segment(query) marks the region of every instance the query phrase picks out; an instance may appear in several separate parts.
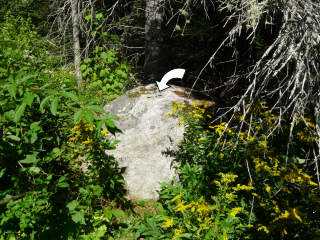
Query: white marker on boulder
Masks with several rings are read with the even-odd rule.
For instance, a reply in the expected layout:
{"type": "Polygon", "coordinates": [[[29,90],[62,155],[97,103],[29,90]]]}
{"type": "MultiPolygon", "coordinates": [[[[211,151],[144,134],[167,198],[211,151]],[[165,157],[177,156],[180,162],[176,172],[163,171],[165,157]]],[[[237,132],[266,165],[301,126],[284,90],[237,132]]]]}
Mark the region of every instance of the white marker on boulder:
{"type": "Polygon", "coordinates": [[[174,78],[178,78],[182,79],[185,72],[185,69],[173,69],[164,75],[161,81],[161,82],[156,81],[159,91],[165,90],[166,89],[170,87],[166,85],[168,81],[174,78]]]}

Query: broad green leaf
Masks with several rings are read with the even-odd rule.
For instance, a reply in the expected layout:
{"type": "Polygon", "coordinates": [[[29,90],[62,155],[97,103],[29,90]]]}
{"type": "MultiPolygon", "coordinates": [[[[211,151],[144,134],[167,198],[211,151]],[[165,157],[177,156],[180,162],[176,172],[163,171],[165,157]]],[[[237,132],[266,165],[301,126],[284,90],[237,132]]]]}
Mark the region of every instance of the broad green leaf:
{"type": "Polygon", "coordinates": [[[42,122],[40,121],[36,122],[33,122],[30,126],[30,130],[32,130],[36,127],[42,122]]]}
{"type": "Polygon", "coordinates": [[[90,20],[92,17],[92,15],[90,14],[86,16],[85,17],[86,20],[90,20]]]}
{"type": "Polygon", "coordinates": [[[11,96],[15,98],[16,97],[17,85],[15,82],[11,84],[10,85],[8,88],[8,92],[9,92],[11,96]]]}
{"type": "Polygon", "coordinates": [[[8,70],[0,67],[0,72],[5,73],[9,72],[8,71],[8,70]]]}
{"type": "Polygon", "coordinates": [[[116,127],[114,122],[110,120],[106,120],[105,123],[106,123],[107,127],[114,128],[116,127]]]}
{"type": "Polygon", "coordinates": [[[75,200],[74,200],[70,202],[66,205],[69,210],[69,211],[73,211],[79,204],[79,202],[75,200]]]}
{"type": "Polygon", "coordinates": [[[89,106],[86,108],[92,111],[105,113],[105,112],[101,106],[95,105],[91,105],[93,106],[89,106]]]}
{"type": "MultiPolygon", "coordinates": [[[[32,133],[31,135],[30,142],[31,144],[35,143],[38,138],[38,134],[36,133],[32,133]]],[[[38,127],[39,129],[41,128],[39,127],[38,127]]]]}
{"type": "Polygon", "coordinates": [[[58,183],[58,187],[64,188],[69,187],[69,184],[65,182],[60,182],[62,183],[58,183]]]}
{"type": "Polygon", "coordinates": [[[78,121],[81,117],[83,114],[83,109],[81,109],[75,113],[74,116],[74,125],[77,121],[78,123],[78,121]]]}
{"type": "Polygon", "coordinates": [[[81,65],[80,68],[81,71],[84,71],[85,70],[87,66],[85,65],[81,65]]]}
{"type": "Polygon", "coordinates": [[[102,193],[101,192],[103,191],[103,188],[101,186],[97,185],[96,184],[93,188],[93,193],[94,195],[98,195],[102,193]]]}
{"type": "Polygon", "coordinates": [[[212,239],[212,234],[214,233],[215,229],[213,226],[207,233],[205,237],[205,239],[212,239]]]}
{"type": "Polygon", "coordinates": [[[73,99],[77,101],[78,101],[78,97],[73,93],[69,92],[61,92],[60,95],[67,98],[73,99]]]}
{"type": "Polygon", "coordinates": [[[76,240],[91,240],[90,236],[88,235],[81,235],[77,237],[76,240]]]}
{"type": "Polygon", "coordinates": [[[6,139],[9,139],[15,141],[20,141],[20,138],[14,135],[13,135],[6,136],[6,139]]]}
{"type": "Polygon", "coordinates": [[[54,97],[53,95],[50,95],[46,97],[41,101],[40,108],[41,109],[42,109],[46,103],[54,97]]]}
{"type": "Polygon", "coordinates": [[[57,96],[52,102],[50,108],[51,113],[55,116],[57,114],[57,110],[59,101],[59,99],[57,96]]]}
{"type": "Polygon", "coordinates": [[[109,211],[116,217],[124,217],[125,215],[122,211],[118,210],[111,210],[113,211],[109,211]]]}
{"type": "Polygon", "coordinates": [[[107,59],[108,58],[108,54],[106,52],[102,52],[101,55],[102,60],[103,59],[107,59]]]}
{"type": "Polygon", "coordinates": [[[88,110],[89,111],[86,111],[84,115],[84,119],[93,127],[93,119],[94,115],[92,111],[88,110]]]}
{"type": "Polygon", "coordinates": [[[183,233],[185,234],[176,235],[175,237],[179,239],[188,239],[193,235],[189,233],[183,233]]]}
{"type": "Polygon", "coordinates": [[[98,13],[97,15],[96,13],[96,17],[98,20],[103,19],[103,14],[102,13],[98,13]]]}
{"type": "Polygon", "coordinates": [[[101,129],[102,126],[105,122],[104,118],[103,120],[98,121],[97,125],[96,123],[97,129],[101,129]]]}
{"type": "Polygon", "coordinates": [[[26,74],[26,72],[22,71],[20,71],[15,77],[15,79],[16,81],[20,79],[22,76],[26,74]]]}
{"type": "Polygon", "coordinates": [[[87,58],[83,61],[86,63],[89,63],[93,60],[91,58],[87,58]]]}
{"type": "Polygon", "coordinates": [[[58,93],[58,91],[57,90],[49,89],[50,90],[47,90],[44,92],[52,95],[57,95],[58,93]]]}
{"type": "Polygon", "coordinates": [[[41,171],[39,167],[32,167],[29,169],[29,173],[34,174],[36,174],[40,172],[41,171]]]}
{"type": "Polygon", "coordinates": [[[4,169],[1,169],[0,174],[0,178],[3,176],[6,170],[6,168],[2,168],[4,169]]]}
{"type": "Polygon", "coordinates": [[[28,76],[24,76],[21,81],[21,83],[25,82],[27,80],[33,77],[36,77],[38,75],[26,75],[28,76]]]}
{"type": "Polygon", "coordinates": [[[8,78],[9,82],[13,83],[14,79],[12,75],[11,74],[8,78]]]}
{"type": "Polygon", "coordinates": [[[106,76],[105,75],[106,73],[104,69],[103,68],[100,72],[100,77],[106,76]]]}
{"type": "Polygon", "coordinates": [[[119,116],[115,115],[111,115],[113,116],[109,117],[110,112],[108,112],[106,116],[106,119],[110,119],[108,120],[113,119],[119,119],[119,116]]]}
{"type": "Polygon", "coordinates": [[[107,227],[104,225],[100,226],[96,231],[96,232],[95,236],[97,240],[101,240],[99,239],[104,236],[107,230],[107,227]]]}
{"type": "Polygon", "coordinates": [[[223,227],[224,226],[231,228],[233,227],[233,225],[225,221],[220,221],[220,223],[223,227]]]}
{"type": "Polygon", "coordinates": [[[49,184],[52,178],[52,174],[48,175],[48,176],[45,181],[46,184],[49,184]]]}
{"type": "Polygon", "coordinates": [[[87,190],[81,187],[79,188],[79,192],[81,195],[85,195],[89,192],[87,190]]]}
{"type": "Polygon", "coordinates": [[[35,96],[35,94],[32,94],[30,95],[23,100],[23,101],[31,107],[32,102],[33,103],[35,96]]]}
{"type": "Polygon", "coordinates": [[[121,140],[115,140],[112,144],[113,146],[121,142],[121,140]]]}
{"type": "Polygon", "coordinates": [[[19,122],[20,119],[24,112],[26,105],[26,104],[24,101],[19,107],[15,113],[14,120],[15,122],[19,122]]]}
{"type": "Polygon", "coordinates": [[[83,95],[79,95],[78,99],[79,97],[79,101],[83,101],[84,100],[84,96],[83,95]]]}
{"type": "Polygon", "coordinates": [[[107,219],[110,220],[111,220],[112,216],[112,214],[109,210],[105,210],[107,211],[104,211],[104,213],[107,219]]]}
{"type": "Polygon", "coordinates": [[[71,211],[70,213],[73,221],[76,223],[84,224],[85,226],[85,222],[84,213],[76,211],[71,211]]]}
{"type": "Polygon", "coordinates": [[[37,152],[31,155],[27,155],[25,159],[19,161],[22,163],[33,163],[37,161],[37,155],[38,153],[37,152]]]}
{"type": "MultiPolygon", "coordinates": [[[[69,175],[70,177],[70,174],[68,173],[66,174],[65,174],[61,177],[60,177],[58,181],[59,183],[62,182],[68,178],[69,175]]],[[[57,149],[57,153],[59,150],[60,149],[57,149]]]]}

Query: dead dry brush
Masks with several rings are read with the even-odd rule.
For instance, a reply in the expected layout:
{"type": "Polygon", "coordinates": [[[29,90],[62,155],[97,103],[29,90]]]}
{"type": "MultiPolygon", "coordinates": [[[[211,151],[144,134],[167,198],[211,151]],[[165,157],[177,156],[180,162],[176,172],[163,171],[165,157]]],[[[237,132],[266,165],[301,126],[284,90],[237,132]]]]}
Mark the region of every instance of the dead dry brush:
{"type": "MultiPolygon", "coordinates": [[[[303,1],[297,0],[230,0],[226,1],[218,0],[219,11],[227,11],[229,16],[224,20],[226,24],[235,24],[229,34],[213,54],[203,69],[211,65],[218,51],[227,46],[234,46],[239,36],[246,36],[251,45],[257,40],[263,31],[268,31],[275,33],[274,39],[264,50],[260,57],[246,70],[245,77],[249,83],[243,95],[239,96],[236,104],[224,113],[230,115],[229,127],[237,114],[240,110],[243,116],[239,131],[244,126],[250,130],[252,123],[244,120],[253,118],[252,108],[257,101],[266,101],[271,104],[271,111],[276,114],[277,118],[272,127],[265,133],[266,137],[270,136],[275,131],[281,129],[281,118],[289,119],[286,124],[290,124],[290,135],[288,140],[286,158],[287,163],[293,136],[293,130],[298,118],[302,118],[309,131],[311,142],[313,164],[317,180],[320,187],[318,160],[320,156],[320,130],[319,126],[320,120],[319,64],[320,38],[320,0],[307,0],[303,1]],[[315,128],[311,128],[304,118],[311,115],[315,122],[315,128]]],[[[232,88],[241,81],[240,76],[234,75],[225,84],[226,88],[232,88]]]]}

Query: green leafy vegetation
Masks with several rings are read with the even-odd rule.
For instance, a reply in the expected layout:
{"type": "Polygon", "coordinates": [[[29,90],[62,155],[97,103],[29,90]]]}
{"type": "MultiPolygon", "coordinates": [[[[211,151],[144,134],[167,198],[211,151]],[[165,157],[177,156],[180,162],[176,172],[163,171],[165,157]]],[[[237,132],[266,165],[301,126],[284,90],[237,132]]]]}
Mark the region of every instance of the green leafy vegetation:
{"type": "Polygon", "coordinates": [[[101,116],[104,112],[99,100],[86,98],[77,91],[75,78],[72,74],[60,69],[51,69],[54,62],[46,51],[46,45],[37,34],[29,21],[22,18],[16,19],[9,13],[1,27],[1,36],[0,89],[1,135],[0,142],[1,167],[0,206],[0,234],[2,239],[99,239],[107,234],[115,227],[114,219],[124,216],[123,212],[118,210],[108,202],[112,201],[120,203],[124,198],[123,179],[119,173],[113,157],[105,154],[104,149],[113,149],[119,140],[112,142],[104,137],[109,133],[115,134],[121,132],[111,120],[117,116],[101,116]],[[80,166],[89,162],[93,163],[84,173],[80,166]],[[101,129],[105,123],[106,131],[101,129]]]}
{"type": "MultiPolygon", "coordinates": [[[[319,101],[317,61],[317,28],[312,1],[294,5],[296,1],[263,1],[257,5],[247,1],[222,1],[218,11],[212,11],[204,5],[205,15],[202,6],[177,1],[168,7],[172,15],[167,24],[171,32],[160,36],[150,34],[149,38],[173,36],[168,65],[176,67],[179,63],[190,72],[183,80],[185,84],[202,72],[202,86],[210,92],[224,85],[228,87],[225,93],[232,102],[227,104],[235,113],[228,120],[212,121],[216,116],[205,102],[186,105],[180,101],[172,104],[173,112],[166,117],[178,117],[181,125],[185,126],[184,140],[174,154],[176,175],[172,182],[160,183],[159,199],[155,201],[128,200],[121,172],[113,156],[107,155],[104,151],[115,149],[119,140],[111,141],[109,135],[123,134],[113,121],[118,118],[104,111],[104,104],[120,96],[137,83],[133,73],[144,64],[138,56],[143,55],[139,51],[145,43],[145,2],[97,1],[78,9],[80,29],[79,41],[83,52],[80,68],[83,81],[83,92],[79,92],[75,67],[71,67],[74,55],[72,45],[73,37],[69,2],[63,1],[18,0],[9,2],[0,0],[0,153],[0,240],[27,239],[68,239],[72,240],[139,239],[306,239],[319,240],[320,232],[319,210],[320,206],[318,153],[319,149],[319,101]],[[276,89],[280,90],[274,109],[269,109],[259,94],[274,95],[276,89]],[[304,19],[300,19],[301,11],[310,14],[304,19]],[[232,28],[233,17],[241,20],[232,28]],[[210,66],[212,71],[202,71],[203,66],[210,66]],[[289,19],[284,25],[281,21],[282,15],[289,19]],[[302,22],[303,27],[298,29],[295,22],[302,22]],[[227,19],[223,27],[220,23],[222,19],[227,19]],[[235,82],[241,82],[242,86],[235,87],[235,82]],[[133,70],[134,62],[138,67],[133,70]]],[[[133,98],[150,93],[142,86],[138,91],[128,95],[133,98]]]]}
{"type": "Polygon", "coordinates": [[[96,47],[94,54],[94,58],[88,58],[83,61],[80,66],[82,73],[82,77],[86,79],[84,85],[88,88],[86,92],[88,96],[93,97],[100,99],[104,99],[107,101],[111,101],[123,94],[125,90],[130,86],[130,80],[129,76],[131,65],[125,60],[118,62],[118,55],[120,54],[113,49],[109,49],[108,52],[104,52],[102,47],[96,47]]]}
{"type": "MultiPolygon", "coordinates": [[[[293,142],[295,147],[287,166],[283,154],[285,147],[282,143],[288,136],[290,132],[285,122],[282,126],[282,130],[268,137],[263,130],[271,128],[277,119],[267,108],[264,103],[258,103],[251,108],[254,114],[253,124],[251,129],[238,123],[244,118],[240,113],[231,126],[226,122],[209,126],[210,131],[204,129],[205,119],[214,117],[205,110],[207,103],[203,103],[205,108],[199,107],[200,103],[187,106],[180,102],[173,102],[173,113],[166,117],[179,116],[181,124],[186,124],[186,133],[185,140],[176,156],[178,162],[177,171],[180,180],[178,184],[162,183],[159,201],[162,205],[162,211],[138,225],[136,236],[144,236],[148,239],[154,239],[147,236],[156,236],[155,239],[299,239],[304,238],[317,239],[320,233],[318,227],[320,223],[316,213],[320,206],[319,188],[316,177],[316,173],[305,165],[307,160],[301,158],[311,139],[305,126],[298,122],[294,130],[295,135],[293,142]]],[[[312,118],[305,117],[310,129],[315,127],[312,118]]]]}

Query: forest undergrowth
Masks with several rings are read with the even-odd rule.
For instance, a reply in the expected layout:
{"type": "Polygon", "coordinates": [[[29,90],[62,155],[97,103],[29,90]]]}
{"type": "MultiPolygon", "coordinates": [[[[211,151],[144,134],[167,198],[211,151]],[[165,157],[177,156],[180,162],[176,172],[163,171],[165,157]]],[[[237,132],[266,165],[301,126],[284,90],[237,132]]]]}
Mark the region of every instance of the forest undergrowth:
{"type": "Polygon", "coordinates": [[[15,18],[9,13],[1,27],[0,46],[0,142],[0,240],[27,239],[173,239],[320,239],[320,217],[320,195],[316,171],[318,167],[312,160],[311,144],[318,139],[310,133],[315,127],[315,120],[309,116],[298,118],[294,126],[287,124],[289,116],[284,115],[276,130],[269,133],[278,119],[267,107],[265,102],[258,101],[253,105],[244,107],[255,116],[249,119],[238,113],[232,122],[218,122],[209,124],[216,116],[196,103],[187,107],[181,102],[172,103],[173,112],[166,117],[178,117],[181,125],[185,126],[186,135],[175,156],[176,173],[179,177],[178,183],[160,183],[159,199],[155,201],[127,201],[124,182],[114,158],[104,152],[108,149],[115,149],[118,141],[112,142],[105,137],[109,134],[122,134],[113,121],[118,116],[111,116],[103,110],[103,104],[121,95],[130,85],[130,66],[118,52],[96,47],[95,58],[85,59],[81,64],[86,87],[83,92],[79,92],[75,72],[71,69],[56,67],[59,60],[48,53],[52,46],[39,37],[30,21],[20,18],[15,18]],[[287,143],[292,127],[293,131],[290,151],[287,155],[287,143]],[[80,166],[88,161],[92,163],[84,174],[80,166]]]}

